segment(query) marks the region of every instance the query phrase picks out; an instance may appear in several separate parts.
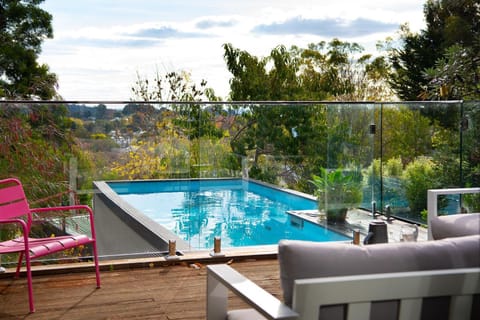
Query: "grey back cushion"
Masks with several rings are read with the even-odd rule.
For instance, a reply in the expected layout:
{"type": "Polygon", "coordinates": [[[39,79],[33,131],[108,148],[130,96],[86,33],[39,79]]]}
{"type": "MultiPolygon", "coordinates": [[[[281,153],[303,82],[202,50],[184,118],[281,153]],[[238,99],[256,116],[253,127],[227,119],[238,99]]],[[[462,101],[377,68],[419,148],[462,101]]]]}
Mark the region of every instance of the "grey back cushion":
{"type": "Polygon", "coordinates": [[[279,251],[280,277],[285,303],[291,307],[292,303],[294,280],[300,279],[335,276],[382,273],[457,268],[480,267],[480,235],[452,238],[436,241],[412,242],[378,244],[363,246],[341,243],[324,243],[290,240],[282,240],[279,244],[279,251]]]}
{"type": "Polygon", "coordinates": [[[452,237],[457,237],[471,235],[480,235],[480,213],[471,213],[469,214],[457,214],[442,216],[434,217],[430,222],[430,226],[432,233],[433,239],[437,240],[452,237]]]}

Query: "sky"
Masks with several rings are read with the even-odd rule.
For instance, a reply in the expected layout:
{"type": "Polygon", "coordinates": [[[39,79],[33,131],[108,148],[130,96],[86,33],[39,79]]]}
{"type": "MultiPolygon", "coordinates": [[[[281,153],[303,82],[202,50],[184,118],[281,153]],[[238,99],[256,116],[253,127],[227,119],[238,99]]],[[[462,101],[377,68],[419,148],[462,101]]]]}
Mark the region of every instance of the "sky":
{"type": "Polygon", "coordinates": [[[157,71],[161,74],[173,71],[185,71],[191,74],[191,80],[198,84],[203,79],[223,99],[228,98],[230,74],[223,58],[223,44],[230,43],[235,47],[260,57],[268,56],[271,50],[279,45],[305,47],[310,43],[316,43],[337,38],[343,41],[356,42],[365,47],[365,52],[375,54],[377,41],[396,36],[401,24],[408,23],[412,31],[424,29],[423,0],[204,0],[84,0],[80,1],[46,0],[40,6],[53,16],[54,39],[45,39],[39,61],[48,64],[51,72],[57,73],[59,81],[58,91],[64,100],[87,101],[125,101],[133,99],[131,89],[137,79],[137,74],[144,78],[153,79],[157,71]]]}

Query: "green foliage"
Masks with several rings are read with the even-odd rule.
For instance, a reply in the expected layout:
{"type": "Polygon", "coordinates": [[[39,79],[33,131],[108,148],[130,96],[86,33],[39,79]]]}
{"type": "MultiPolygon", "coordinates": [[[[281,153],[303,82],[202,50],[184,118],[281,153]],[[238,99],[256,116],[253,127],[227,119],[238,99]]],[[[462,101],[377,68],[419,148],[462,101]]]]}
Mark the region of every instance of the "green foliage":
{"type": "Polygon", "coordinates": [[[332,170],[321,168],[320,171],[321,172],[320,176],[314,175],[311,181],[316,188],[315,193],[318,199],[318,204],[319,210],[325,210],[327,213],[327,220],[330,211],[335,215],[341,209],[353,208],[357,206],[361,203],[363,194],[362,191],[362,175],[360,169],[350,171],[339,168],[332,170]]]}
{"type": "Polygon", "coordinates": [[[135,100],[139,99],[145,101],[200,101],[207,98],[212,92],[211,90],[207,92],[207,80],[202,80],[199,85],[192,81],[190,73],[185,71],[176,72],[174,71],[162,74],[157,70],[154,78],[150,80],[146,77],[144,77],[137,73],[137,79],[134,85],[131,89],[135,100]]]}
{"type": "Polygon", "coordinates": [[[476,213],[480,212],[480,193],[475,193],[477,194],[466,194],[462,196],[463,202],[465,206],[469,213],[470,212],[476,213]]]}
{"type": "Polygon", "coordinates": [[[97,134],[92,134],[91,137],[92,139],[97,140],[103,140],[107,139],[107,135],[102,133],[95,133],[97,134]]]}
{"type": "Polygon", "coordinates": [[[433,67],[424,69],[424,77],[429,80],[426,93],[431,100],[453,100],[457,99],[474,100],[480,98],[480,85],[478,79],[480,79],[480,57],[471,59],[474,54],[472,48],[466,48],[459,44],[455,44],[450,47],[446,48],[444,56],[438,59],[433,67]]]}
{"type": "Polygon", "coordinates": [[[230,90],[231,88],[230,98],[234,101],[254,101],[269,100],[270,96],[268,92],[269,88],[266,84],[269,82],[265,72],[265,68],[267,64],[267,60],[258,58],[246,52],[235,48],[230,44],[224,44],[224,58],[227,65],[227,69],[232,73],[233,77],[230,81],[230,90]]]}
{"type": "Polygon", "coordinates": [[[393,177],[400,177],[403,173],[403,168],[402,159],[399,157],[395,158],[388,159],[385,165],[385,169],[384,171],[385,175],[393,177]]]}
{"type": "Polygon", "coordinates": [[[229,157],[229,150],[225,150],[224,139],[226,132],[217,120],[228,117],[228,113],[219,105],[206,106],[199,103],[205,99],[218,100],[213,90],[207,87],[207,82],[202,80],[199,86],[193,82],[189,73],[185,72],[170,72],[163,75],[157,72],[152,82],[139,76],[132,91],[136,97],[147,101],[156,101],[169,100],[175,102],[167,107],[158,110],[151,104],[129,104],[123,110],[123,115],[130,115],[132,119],[132,126],[135,130],[144,132],[133,144],[134,150],[129,153],[127,158],[121,159],[115,163],[113,170],[114,175],[131,179],[219,176],[223,174],[232,174],[232,170],[238,169],[238,162],[229,157]]]}
{"type": "MultiPolygon", "coordinates": [[[[0,134],[3,138],[0,144],[0,171],[3,178],[13,176],[19,178],[25,186],[27,197],[33,202],[61,193],[67,190],[68,173],[66,169],[66,164],[71,156],[80,156],[79,150],[75,142],[66,129],[70,126],[70,122],[65,116],[65,107],[58,105],[35,105],[28,109],[11,105],[4,105],[0,113],[0,134]]],[[[58,199],[52,199],[51,205],[61,205],[58,199]]],[[[48,202],[40,205],[48,205],[48,202]]]]}
{"type": "Polygon", "coordinates": [[[159,142],[149,141],[138,141],[132,145],[133,150],[128,153],[126,158],[121,159],[113,164],[112,173],[116,178],[133,180],[138,179],[160,179],[193,177],[197,178],[214,177],[236,176],[239,164],[237,159],[231,156],[229,145],[224,140],[200,139],[190,140],[185,137],[174,135],[159,142]]]}
{"type": "MultiPolygon", "coordinates": [[[[331,109],[321,104],[317,106],[283,105],[273,107],[260,104],[241,109],[243,121],[231,141],[232,150],[238,154],[251,156],[254,160],[253,170],[249,173],[254,179],[264,177],[266,171],[259,169],[258,162],[262,155],[274,157],[283,161],[285,170],[278,166],[270,168],[268,177],[272,179],[275,175],[272,170],[277,170],[277,184],[282,180],[290,184],[300,185],[302,191],[309,191],[310,187],[301,181],[318,172],[318,168],[324,166],[335,167],[344,165],[349,162],[348,158],[354,156],[364,160],[368,149],[362,147],[370,144],[365,124],[371,122],[369,112],[362,108],[347,105],[331,109]]],[[[256,101],[269,100],[330,100],[339,99],[360,100],[382,98],[388,96],[386,83],[387,65],[382,59],[373,59],[371,55],[360,55],[364,50],[359,45],[335,39],[328,43],[311,44],[306,48],[279,46],[273,49],[268,57],[258,58],[229,44],[224,45],[224,56],[227,66],[233,77],[230,81],[231,99],[256,101]]]]}
{"type": "MultiPolygon", "coordinates": [[[[182,128],[184,132],[189,138],[193,139],[207,136],[219,138],[223,136],[223,132],[215,127],[215,117],[224,111],[218,106],[206,108],[195,102],[199,102],[203,99],[217,99],[212,89],[207,87],[207,82],[203,79],[199,86],[191,80],[191,75],[187,72],[183,71],[179,73],[175,72],[170,72],[163,75],[157,72],[152,85],[148,78],[142,78],[137,73],[137,80],[132,90],[135,97],[148,101],[170,101],[193,102],[190,104],[174,104],[171,106],[176,115],[173,119],[173,124],[182,128]]],[[[145,128],[145,123],[150,124],[153,130],[155,130],[155,108],[151,105],[132,105],[135,111],[125,108],[123,114],[133,113],[133,117],[138,126],[145,128]],[[147,107],[151,110],[146,111],[141,110],[147,107]]]]}
{"type": "MultiPolygon", "coordinates": [[[[168,178],[170,174],[178,174],[183,172],[187,166],[184,160],[180,166],[177,162],[175,168],[170,168],[168,153],[163,150],[153,142],[145,142],[140,141],[133,145],[134,151],[129,151],[128,158],[115,163],[111,171],[120,178],[132,180],[141,179],[149,179],[168,178]],[[167,155],[162,155],[162,153],[167,153],[167,155]]],[[[178,148],[177,151],[181,154],[182,149],[178,148]]],[[[188,145],[188,142],[183,141],[183,145],[188,145]]],[[[167,150],[171,152],[175,150],[167,150]]]]}
{"type": "Polygon", "coordinates": [[[41,44],[44,39],[53,37],[53,30],[51,25],[52,15],[38,7],[43,0],[10,0],[0,3],[0,97],[13,98],[28,98],[50,99],[56,95],[57,78],[55,74],[50,73],[47,65],[37,63],[38,56],[41,51],[41,44]]]}
{"type": "Polygon", "coordinates": [[[273,184],[279,184],[279,173],[281,170],[279,163],[272,157],[263,155],[259,157],[257,162],[252,165],[249,171],[249,177],[255,177],[255,179],[273,184]]]}
{"type": "MultiPolygon", "coordinates": [[[[420,110],[405,106],[391,106],[383,108],[383,112],[382,125],[384,129],[382,133],[382,150],[384,159],[398,158],[401,157],[405,164],[410,162],[418,156],[429,154],[432,149],[431,133],[432,131],[430,120],[422,115],[420,110]]],[[[381,154],[378,149],[377,154],[381,154]]]]}
{"type": "Polygon", "coordinates": [[[367,177],[367,185],[371,185],[376,182],[380,176],[381,178],[382,172],[382,163],[380,159],[374,159],[368,168],[364,169],[367,177]]]}
{"type": "Polygon", "coordinates": [[[405,100],[436,99],[478,99],[480,95],[480,88],[478,84],[480,73],[480,25],[480,14],[477,0],[428,0],[424,7],[425,18],[427,27],[418,34],[412,33],[406,25],[402,27],[401,32],[402,48],[392,48],[389,55],[393,70],[390,80],[393,88],[397,93],[399,97],[405,100]]]}
{"type": "Polygon", "coordinates": [[[475,102],[469,102],[464,104],[464,115],[462,122],[461,132],[463,145],[461,150],[463,154],[463,176],[465,185],[476,186],[480,186],[480,139],[478,138],[480,135],[480,113],[480,101],[475,102]]]}
{"type": "Polygon", "coordinates": [[[437,175],[435,165],[432,160],[426,157],[419,157],[406,166],[402,179],[406,197],[408,201],[411,212],[415,214],[420,214],[423,210],[427,208],[427,190],[439,187],[437,181],[437,175]]]}
{"type": "Polygon", "coordinates": [[[316,44],[310,44],[307,49],[297,49],[301,53],[300,68],[301,72],[299,76],[301,79],[303,90],[307,91],[306,96],[315,95],[315,92],[321,92],[323,97],[318,96],[317,98],[330,100],[345,101],[383,101],[390,100],[392,96],[387,84],[387,79],[389,71],[389,67],[385,60],[385,57],[380,56],[375,58],[370,54],[362,54],[364,49],[356,43],[344,42],[338,39],[333,39],[329,43],[323,42],[316,44]]]}
{"type": "Polygon", "coordinates": [[[428,211],[427,209],[423,209],[420,213],[420,215],[423,221],[428,221],[428,211]]]}
{"type": "Polygon", "coordinates": [[[281,101],[304,100],[341,100],[345,101],[362,100],[383,100],[392,97],[386,82],[388,71],[388,65],[383,57],[374,58],[369,54],[360,55],[364,49],[356,43],[345,42],[334,38],[332,41],[309,44],[307,48],[301,48],[294,46],[287,50],[284,46],[279,46],[273,49],[268,57],[261,58],[253,56],[247,52],[235,48],[230,44],[224,44],[224,56],[227,66],[233,77],[230,81],[231,99],[235,101],[260,101],[264,100],[281,101]]]}
{"type": "Polygon", "coordinates": [[[438,37],[430,38],[426,32],[421,35],[415,34],[411,32],[407,25],[403,25],[400,30],[401,34],[400,36],[404,46],[397,48],[391,48],[389,54],[389,60],[392,66],[393,71],[390,76],[390,85],[399,97],[404,100],[411,101],[419,101],[424,93],[424,88],[428,82],[423,75],[425,69],[433,66],[434,62],[441,56],[440,50],[437,46],[439,42],[438,37]]]}

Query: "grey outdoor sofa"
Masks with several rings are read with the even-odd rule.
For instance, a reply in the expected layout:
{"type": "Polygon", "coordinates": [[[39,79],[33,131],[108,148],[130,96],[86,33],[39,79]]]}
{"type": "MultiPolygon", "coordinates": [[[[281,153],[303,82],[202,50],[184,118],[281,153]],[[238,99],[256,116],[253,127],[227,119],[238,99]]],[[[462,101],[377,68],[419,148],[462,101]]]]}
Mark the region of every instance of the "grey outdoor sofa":
{"type": "Polygon", "coordinates": [[[322,243],[284,240],[279,243],[278,254],[281,284],[283,292],[283,302],[272,296],[227,265],[208,266],[207,289],[207,320],[280,319],[357,319],[385,320],[396,319],[471,319],[480,320],[480,213],[460,214],[441,216],[437,215],[437,199],[438,195],[453,194],[478,193],[480,188],[428,189],[428,211],[429,241],[390,243],[360,246],[343,243],[322,243]],[[232,291],[248,303],[253,309],[227,311],[227,290],[232,291]]]}
{"type": "Polygon", "coordinates": [[[365,315],[369,315],[367,319],[415,319],[410,312],[423,312],[422,319],[480,319],[480,235],[474,235],[433,241],[396,243],[359,246],[342,243],[322,243],[284,240],[280,242],[278,255],[280,267],[281,284],[283,292],[283,302],[272,296],[227,265],[209,265],[207,285],[207,320],[234,319],[361,319],[365,315]],[[325,282],[337,281],[331,295],[343,296],[360,289],[365,291],[363,296],[367,297],[370,290],[366,290],[363,286],[379,286],[375,279],[383,279],[383,284],[390,288],[379,297],[381,301],[350,304],[347,309],[345,300],[340,305],[320,307],[328,299],[318,295],[318,287],[325,286],[325,282]],[[227,290],[233,291],[254,308],[245,310],[227,310],[227,290]],[[447,285],[440,280],[438,273],[449,275],[456,272],[456,280],[449,280],[460,285],[455,287],[447,285]],[[407,294],[403,289],[413,289],[408,285],[400,287],[398,283],[418,283],[419,287],[407,294]],[[450,299],[445,297],[426,300],[422,311],[422,297],[433,296],[455,296],[450,299]],[[400,303],[396,300],[408,298],[405,303],[400,303]],[[449,318],[449,312],[458,312],[449,318]],[[307,313],[306,309],[313,310],[313,314],[307,313]]]}

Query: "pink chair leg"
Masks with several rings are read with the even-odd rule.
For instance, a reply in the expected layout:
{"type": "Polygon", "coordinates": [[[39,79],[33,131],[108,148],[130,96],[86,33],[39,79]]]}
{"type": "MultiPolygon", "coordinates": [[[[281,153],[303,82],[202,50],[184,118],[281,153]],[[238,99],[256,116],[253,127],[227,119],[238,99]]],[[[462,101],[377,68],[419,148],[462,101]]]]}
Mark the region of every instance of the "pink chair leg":
{"type": "Polygon", "coordinates": [[[20,271],[22,263],[24,253],[23,251],[19,253],[19,258],[17,264],[16,272],[15,274],[15,278],[19,278],[20,271]]]}
{"type": "Polygon", "coordinates": [[[32,280],[31,267],[29,254],[25,254],[26,261],[27,277],[28,288],[29,302],[30,313],[34,313],[35,311],[33,293],[33,287],[32,280]]]}
{"type": "Polygon", "coordinates": [[[96,241],[92,243],[93,247],[94,261],[95,265],[96,279],[96,284],[97,288],[99,288],[101,287],[100,278],[100,274],[98,258],[97,250],[96,241]]]}

